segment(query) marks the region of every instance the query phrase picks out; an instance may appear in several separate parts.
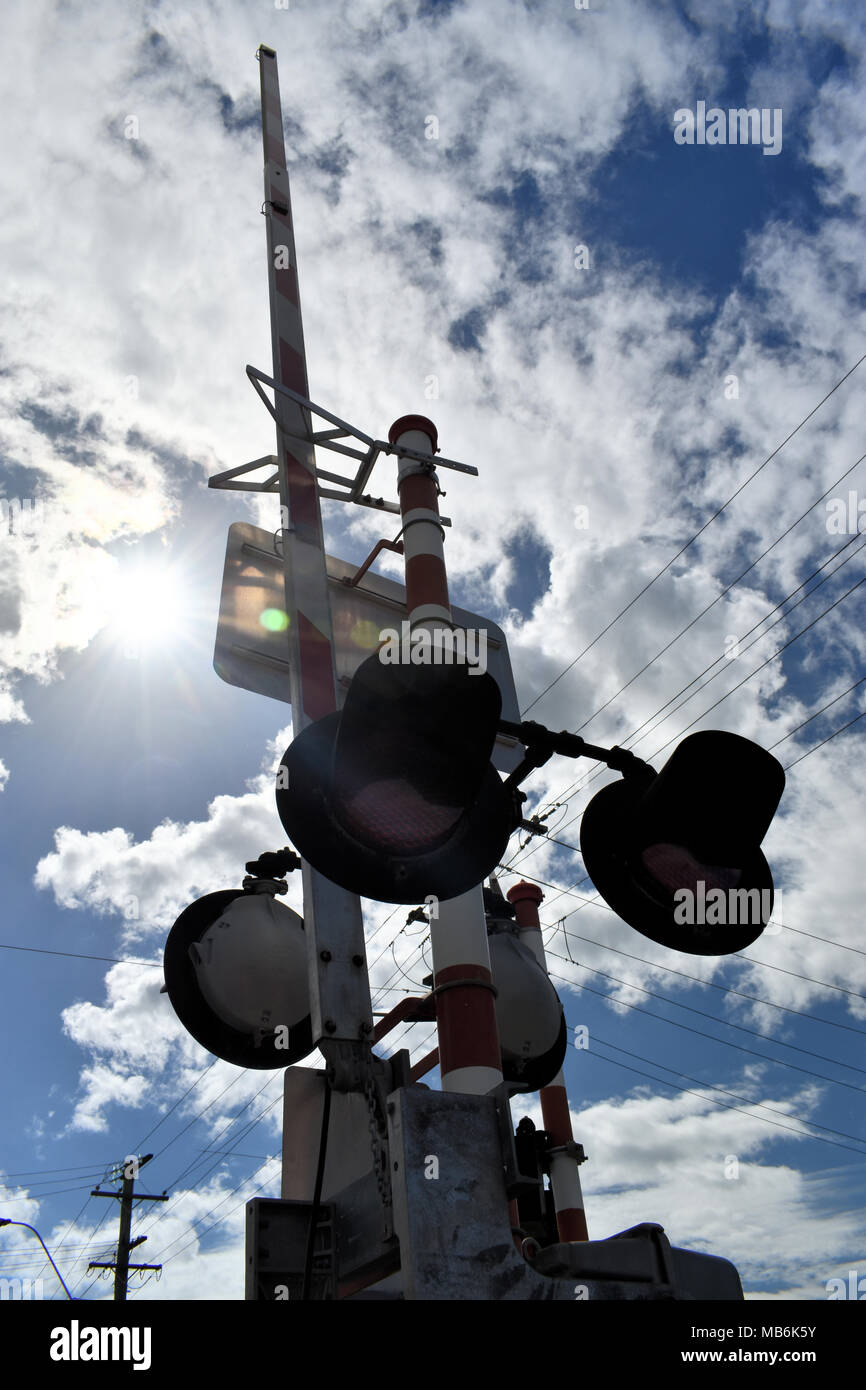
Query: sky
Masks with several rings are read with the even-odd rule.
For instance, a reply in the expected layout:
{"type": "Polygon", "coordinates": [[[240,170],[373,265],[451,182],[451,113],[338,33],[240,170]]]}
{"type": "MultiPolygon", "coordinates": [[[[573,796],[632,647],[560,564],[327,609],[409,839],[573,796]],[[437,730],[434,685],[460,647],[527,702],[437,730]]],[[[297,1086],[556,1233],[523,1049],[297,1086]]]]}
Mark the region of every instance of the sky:
{"type": "MultiPolygon", "coordinates": [[[[860,525],[866,531],[866,286],[865,19],[855,0],[760,0],[753,4],[624,0],[313,0],[115,5],[11,0],[1,18],[3,329],[0,344],[0,845],[4,889],[0,1215],[36,1225],[77,1297],[111,1297],[87,1261],[112,1257],[117,1205],[88,1195],[125,1154],[153,1153],[141,1185],[171,1202],[136,1207],[133,1230],[163,1274],[130,1284],[135,1300],[243,1298],[245,1201],[279,1194],[281,1076],[216,1062],[182,1028],[161,990],[164,939],[182,908],[206,893],[239,886],[245,860],[286,843],[274,803],[274,772],[291,738],[290,706],[221,682],[211,665],[227,529],[235,521],[278,527],[277,499],[207,489],[208,476],[274,451],[273,425],[243,376],[246,363],[270,371],[257,49],[264,42],[278,55],[312,399],[379,439],[402,414],[430,415],[444,455],[478,467],[479,477],[443,473],[451,599],[504,628],[522,712],[552,727],[631,747],[658,768],[688,730],[720,728],[758,741],[788,769],[784,796],[763,845],[778,887],[772,926],[739,956],[697,957],[659,947],[627,926],[598,899],[578,851],[580,814],[613,773],[557,757],[527,780],[527,811],[544,815],[548,838],[513,836],[499,882],[541,881],[547,957],[574,1041],[565,1065],[591,1238],[656,1220],[675,1244],[731,1258],[751,1300],[822,1300],[853,1269],[864,1273],[866,964],[861,930],[864,870],[866,651],[860,525]],[[698,142],[698,131],[739,132],[728,110],[765,113],[754,141],[698,142]]],[[[364,902],[374,1009],[387,1009],[418,989],[430,968],[429,943],[402,907],[364,902]]],[[[322,503],[329,552],[360,564],[389,527],[378,512],[322,503]]],[[[45,1278],[45,1297],[64,1296],[28,1230],[3,1229],[0,1274],[45,1278]]],[[[430,1023],[390,1034],[416,1061],[432,1048],[430,1023]]],[[[397,499],[393,460],[375,470],[375,493],[397,499]]],[[[520,1097],[512,1110],[541,1120],[537,1097],[520,1097]]],[[[376,569],[399,580],[401,559],[385,552],[376,569]]],[[[284,900],[302,912],[299,883],[284,900]]]]}

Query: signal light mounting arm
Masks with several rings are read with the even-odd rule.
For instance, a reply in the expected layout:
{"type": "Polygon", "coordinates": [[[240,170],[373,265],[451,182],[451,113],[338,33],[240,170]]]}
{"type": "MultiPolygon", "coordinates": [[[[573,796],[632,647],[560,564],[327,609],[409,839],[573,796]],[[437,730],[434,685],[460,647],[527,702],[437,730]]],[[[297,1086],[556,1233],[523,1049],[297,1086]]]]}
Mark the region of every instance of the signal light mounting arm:
{"type": "Polygon", "coordinates": [[[630,751],[616,746],[608,750],[589,743],[578,735],[563,731],[556,733],[533,721],[514,722],[500,719],[498,726],[499,732],[517,740],[524,745],[526,752],[522,761],[506,780],[505,787],[516,787],[532,770],[543,765],[555,754],[575,758],[585,756],[605,763],[614,770],[621,772],[624,778],[652,779],[656,774],[648,763],[638,758],[630,751]]]}

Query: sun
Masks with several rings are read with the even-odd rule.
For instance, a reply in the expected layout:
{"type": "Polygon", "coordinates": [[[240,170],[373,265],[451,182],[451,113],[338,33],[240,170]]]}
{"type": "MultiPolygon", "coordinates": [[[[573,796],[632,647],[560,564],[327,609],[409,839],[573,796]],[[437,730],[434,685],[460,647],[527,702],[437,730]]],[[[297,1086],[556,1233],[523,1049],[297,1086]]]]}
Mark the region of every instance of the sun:
{"type": "Polygon", "coordinates": [[[108,597],[107,630],[111,638],[129,646],[142,647],[177,640],[184,626],[186,581],[178,566],[151,561],[121,564],[108,597]]]}

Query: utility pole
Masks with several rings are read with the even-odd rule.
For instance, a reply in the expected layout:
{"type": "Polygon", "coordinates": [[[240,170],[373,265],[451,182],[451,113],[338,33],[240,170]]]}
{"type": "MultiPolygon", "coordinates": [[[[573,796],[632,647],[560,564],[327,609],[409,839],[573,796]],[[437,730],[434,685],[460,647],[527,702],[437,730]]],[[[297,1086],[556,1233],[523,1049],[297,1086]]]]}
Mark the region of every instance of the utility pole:
{"type": "Polygon", "coordinates": [[[126,1301],[129,1269],[161,1271],[162,1265],[129,1263],[130,1251],[147,1240],[145,1235],[130,1241],[133,1199],[140,1201],[168,1201],[168,1195],[134,1194],[135,1179],[141,1166],[151,1160],[153,1155],[149,1154],[141,1158],[128,1158],[109,1173],[109,1181],[122,1180],[121,1192],[106,1192],[99,1189],[92,1190],[91,1196],[119,1199],[121,1204],[119,1233],[116,1260],[108,1262],[91,1261],[87,1269],[115,1269],[114,1301],[126,1301]]]}

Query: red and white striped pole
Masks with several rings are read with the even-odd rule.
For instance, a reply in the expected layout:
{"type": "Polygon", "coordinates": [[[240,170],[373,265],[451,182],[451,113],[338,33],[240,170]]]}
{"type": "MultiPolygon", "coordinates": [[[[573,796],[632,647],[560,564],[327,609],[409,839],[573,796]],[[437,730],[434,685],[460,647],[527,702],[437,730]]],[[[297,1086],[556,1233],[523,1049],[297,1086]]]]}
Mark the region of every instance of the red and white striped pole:
{"type": "MultiPolygon", "coordinates": [[[[544,1127],[551,1135],[550,1178],[559,1235],[563,1242],[589,1240],[568,1100],[563,1074],[561,1069],[552,1082],[540,1090],[540,1097],[544,1127]]],[[[540,965],[547,969],[538,913],[538,907],[544,895],[537,885],[521,881],[507,892],[507,899],[514,906],[520,941],[531,949],[540,965]]]]}
{"type": "MultiPolygon", "coordinates": [[[[483,1095],[502,1083],[501,1058],[481,883],[470,891],[438,904],[438,917],[431,913],[430,930],[442,1090],[483,1095]]],[[[402,519],[409,629],[425,628],[432,633],[453,627],[444,557],[444,531],[439,514],[434,457],[438,434],[432,422],[421,416],[405,416],[394,423],[389,432],[390,444],[430,455],[430,464],[399,455],[399,493],[402,519]]]]}
{"type": "MultiPolygon", "coordinates": [[[[309,412],[281,392],[275,393],[285,604],[293,735],[338,708],[333,635],[314,446],[302,437],[308,432],[309,412]]],[[[361,902],[303,861],[304,919],[308,954],[313,1037],[343,1079],[343,1045],[368,1038],[373,1027],[361,902]]],[[[286,162],[276,53],[264,45],[259,48],[269,291],[274,380],[305,398],[309,397],[288,171],[286,162]]]]}

